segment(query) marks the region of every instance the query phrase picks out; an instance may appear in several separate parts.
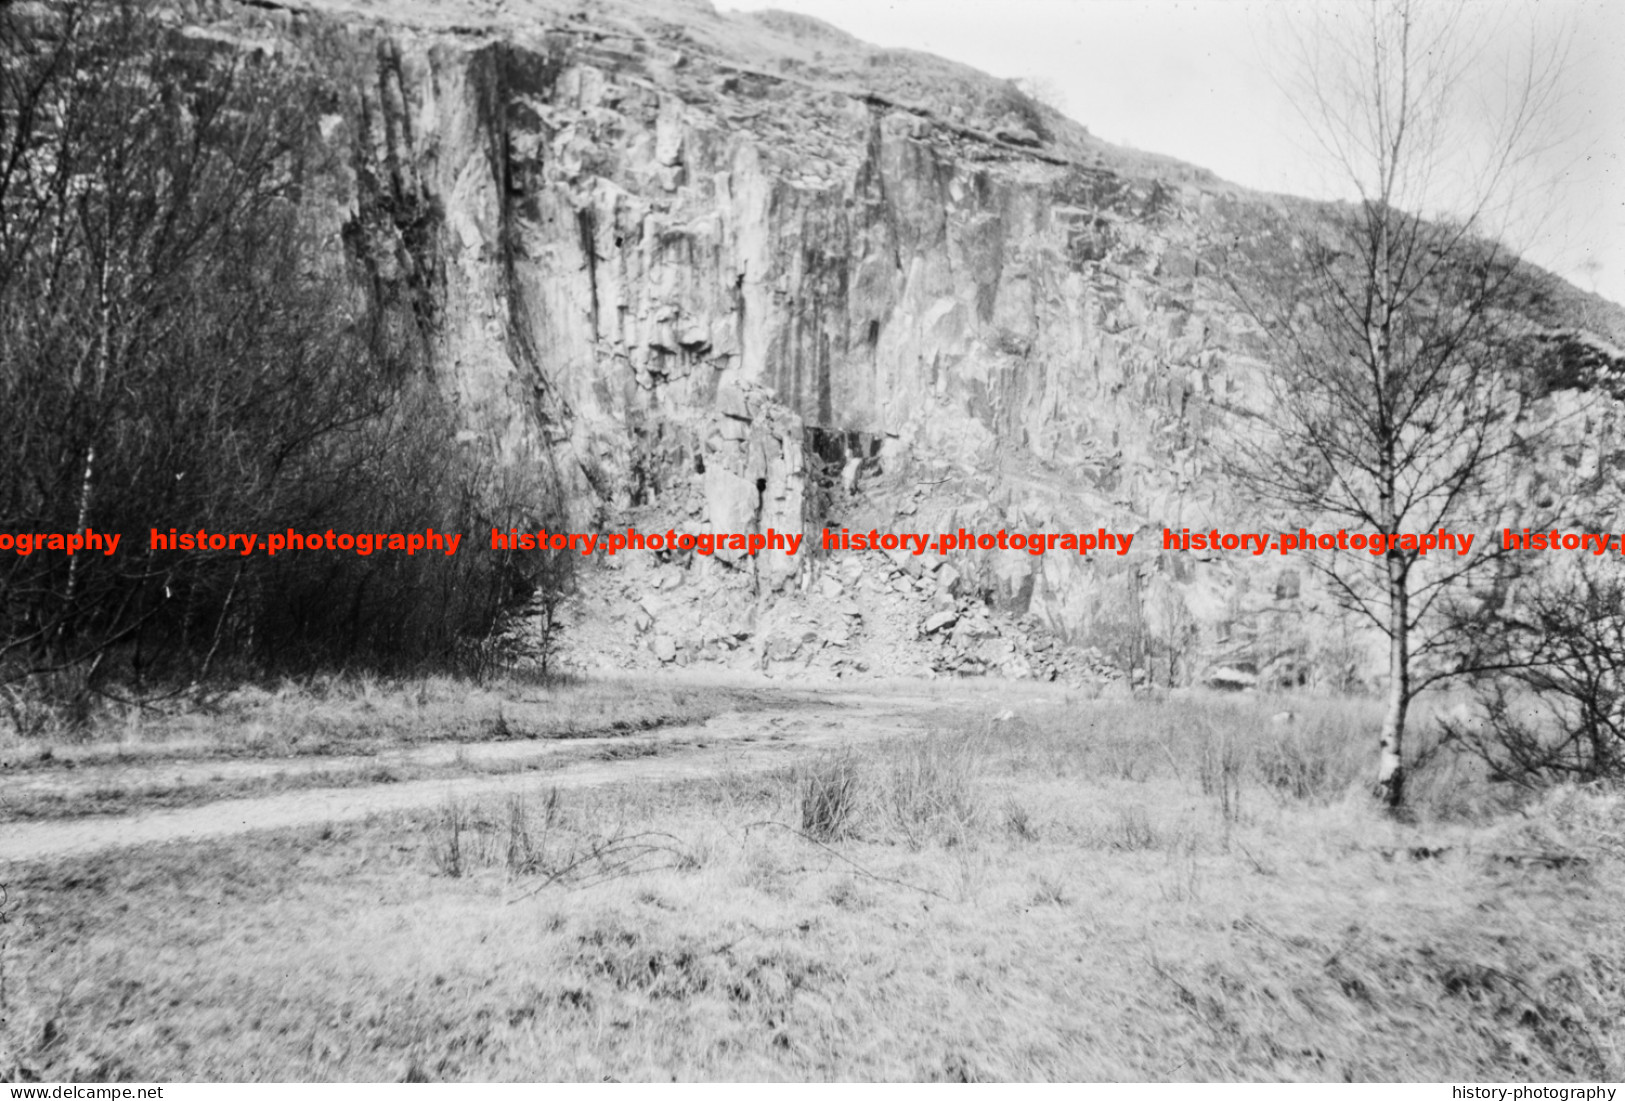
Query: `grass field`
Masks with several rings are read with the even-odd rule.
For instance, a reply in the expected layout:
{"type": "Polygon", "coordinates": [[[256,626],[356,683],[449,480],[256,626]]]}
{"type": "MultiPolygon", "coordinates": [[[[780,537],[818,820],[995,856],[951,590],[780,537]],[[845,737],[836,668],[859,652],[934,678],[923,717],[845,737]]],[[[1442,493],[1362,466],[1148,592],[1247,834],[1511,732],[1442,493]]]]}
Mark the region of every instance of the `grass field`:
{"type": "Polygon", "coordinates": [[[1359,701],[1086,702],[1032,691],[1001,714],[988,709],[916,737],[811,757],[782,772],[556,792],[540,778],[533,794],[207,844],[165,846],[9,870],[0,949],[0,1076],[46,1079],[862,1079],[1621,1080],[1625,1063],[1625,794],[1597,789],[1524,794],[1443,757],[1416,777],[1414,822],[1380,817],[1365,798],[1373,713],[1359,701]]]}

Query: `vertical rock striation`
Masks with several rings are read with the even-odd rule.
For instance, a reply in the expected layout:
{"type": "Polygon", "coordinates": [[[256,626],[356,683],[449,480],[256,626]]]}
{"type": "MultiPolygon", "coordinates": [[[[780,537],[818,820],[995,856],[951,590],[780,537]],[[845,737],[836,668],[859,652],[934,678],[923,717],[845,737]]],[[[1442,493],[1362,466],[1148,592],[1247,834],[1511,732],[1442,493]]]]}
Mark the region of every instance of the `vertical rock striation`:
{"type": "MultiPolygon", "coordinates": [[[[1137,555],[967,555],[954,561],[956,582],[1077,642],[1110,642],[1132,617],[1143,631],[1202,635],[1218,655],[1232,623],[1259,625],[1259,608],[1298,608],[1300,586],[1279,565],[1149,554],[1163,526],[1245,528],[1253,520],[1227,493],[1215,459],[1259,393],[1259,345],[1224,293],[1228,274],[1292,248],[1281,200],[1247,193],[1188,166],[1111,147],[1003,82],[927,56],[875,49],[803,16],[721,16],[703,4],[399,4],[251,2],[186,7],[190,31],[306,51],[333,75],[334,103],[321,128],[335,165],[320,182],[316,213],[367,280],[397,340],[437,375],[484,446],[507,463],[556,463],[580,525],[667,502],[674,521],[731,530],[817,530],[826,522],[888,519],[912,529],[1130,530],[1148,551],[1137,555]]],[[[768,589],[806,580],[818,556],[767,554],[750,565],[768,589]]]]}

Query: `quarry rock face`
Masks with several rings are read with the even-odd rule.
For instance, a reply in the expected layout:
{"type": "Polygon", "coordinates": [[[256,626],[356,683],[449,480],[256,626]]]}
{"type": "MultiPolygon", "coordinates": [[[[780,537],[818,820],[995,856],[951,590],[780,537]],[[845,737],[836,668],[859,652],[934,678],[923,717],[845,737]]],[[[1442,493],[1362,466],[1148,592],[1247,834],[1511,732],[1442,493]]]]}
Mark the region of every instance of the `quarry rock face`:
{"type": "Polygon", "coordinates": [[[845,661],[873,627],[840,610],[865,585],[880,585],[898,613],[895,641],[934,647],[922,667],[1029,674],[1063,668],[1062,647],[1110,666],[1129,633],[1190,653],[1171,681],[1244,660],[1256,669],[1287,655],[1322,661],[1300,632],[1317,591],[1285,560],[1160,552],[1163,527],[1251,529],[1251,510],[1225,487],[1219,457],[1260,398],[1261,345],[1225,291],[1231,272],[1292,245],[1279,201],[1227,185],[1196,168],[1112,147],[1004,82],[927,56],[872,48],[815,21],[779,13],[722,16],[701,4],[390,5],[205,3],[182,9],[189,32],[312,56],[334,77],[335,99],[321,126],[334,166],[313,183],[313,215],[358,270],[496,462],[551,466],[577,529],[642,522],[652,529],[807,532],[801,554],[720,552],[676,562],[699,586],[686,608],[636,608],[647,587],[626,585],[616,653],[664,663],[709,654],[762,665],[818,654],[845,661]],[[1131,553],[960,552],[854,566],[817,549],[822,529],[1126,532],[1136,537],[1131,553]],[[773,600],[822,601],[803,631],[773,619],[773,600]],[[1019,646],[970,631],[988,611],[1024,626],[1019,646]]]}

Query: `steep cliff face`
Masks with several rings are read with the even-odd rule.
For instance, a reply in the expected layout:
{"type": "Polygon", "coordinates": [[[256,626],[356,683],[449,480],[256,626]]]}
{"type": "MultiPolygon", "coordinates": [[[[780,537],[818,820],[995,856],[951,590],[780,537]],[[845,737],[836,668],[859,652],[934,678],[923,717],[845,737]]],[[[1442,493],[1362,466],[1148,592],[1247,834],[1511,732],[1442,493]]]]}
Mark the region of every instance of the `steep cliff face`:
{"type": "MultiPolygon", "coordinates": [[[[321,131],[340,168],[315,183],[334,246],[361,266],[389,317],[459,401],[472,441],[503,462],[554,465],[581,528],[638,518],[730,530],[817,531],[826,524],[934,530],[1126,530],[1153,544],[1164,525],[1245,527],[1248,515],[1228,494],[1216,466],[1236,409],[1257,398],[1259,349],[1223,291],[1224,275],[1241,262],[1291,248],[1278,200],[1243,192],[1191,167],[1110,147],[1005,83],[924,55],[874,49],[817,22],[783,14],[723,16],[700,4],[368,5],[329,0],[282,6],[256,0],[184,8],[188,32],[310,53],[334,76],[335,97],[321,131]]],[[[1301,616],[1308,593],[1289,564],[1157,555],[967,554],[954,557],[947,585],[891,563],[908,593],[957,614],[982,597],[1031,627],[1104,652],[1119,644],[1126,622],[1220,660],[1301,616]]],[[[688,563],[718,591],[746,586],[759,614],[765,593],[818,591],[827,570],[841,594],[861,579],[806,551],[688,563]]],[[[918,634],[901,612],[895,642],[918,634]]],[[[1303,650],[1285,635],[1263,649],[1303,650]]]]}

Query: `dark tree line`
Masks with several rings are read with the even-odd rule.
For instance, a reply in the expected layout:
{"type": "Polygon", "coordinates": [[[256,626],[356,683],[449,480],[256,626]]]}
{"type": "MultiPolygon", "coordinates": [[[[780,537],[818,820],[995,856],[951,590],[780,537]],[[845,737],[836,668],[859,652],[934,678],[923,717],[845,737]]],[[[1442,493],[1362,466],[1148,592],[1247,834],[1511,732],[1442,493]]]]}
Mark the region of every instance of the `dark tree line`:
{"type": "Polygon", "coordinates": [[[71,671],[82,681],[172,682],[232,668],[289,669],[358,662],[386,666],[444,664],[490,630],[498,615],[557,571],[470,547],[481,524],[543,520],[556,499],[541,477],[497,493],[492,465],[464,443],[424,366],[379,336],[390,328],[339,243],[315,238],[304,182],[330,168],[317,125],[317,105],[334,101],[318,76],[276,56],[182,37],[135,3],[0,7],[0,373],[0,532],[122,532],[117,555],[0,552],[0,684],[71,671]],[[428,527],[469,533],[457,557],[148,551],[148,531],[408,531],[428,527]]]}

